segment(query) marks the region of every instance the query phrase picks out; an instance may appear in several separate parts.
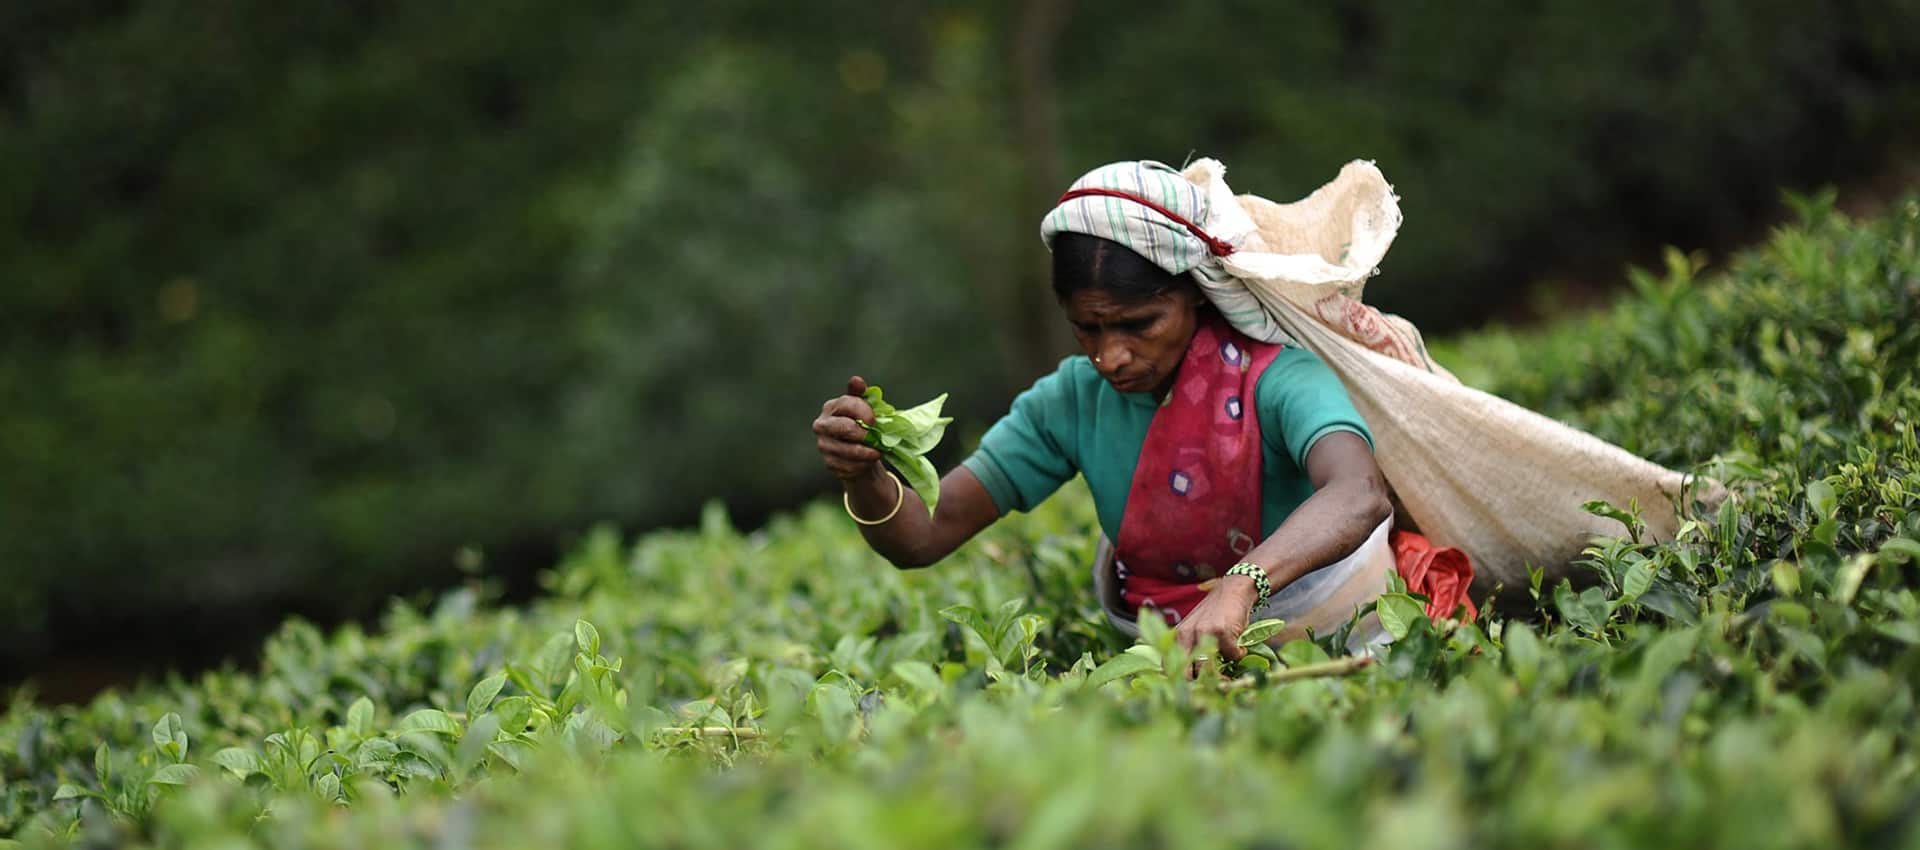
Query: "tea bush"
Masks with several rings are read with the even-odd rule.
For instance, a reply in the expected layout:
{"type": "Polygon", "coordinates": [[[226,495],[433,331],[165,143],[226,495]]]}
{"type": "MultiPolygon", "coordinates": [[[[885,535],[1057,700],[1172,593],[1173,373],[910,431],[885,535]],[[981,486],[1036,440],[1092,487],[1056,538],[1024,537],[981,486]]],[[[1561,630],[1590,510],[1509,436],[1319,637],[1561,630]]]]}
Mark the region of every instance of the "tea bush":
{"type": "MultiPolygon", "coordinates": [[[[1080,489],[1004,522],[932,570],[897,573],[868,551],[836,505],[821,504],[742,533],[713,505],[697,529],[647,535],[630,546],[600,531],[547,576],[548,595],[523,609],[495,607],[484,584],[451,591],[426,611],[395,605],[376,633],[289,623],[268,642],[260,670],[171,680],[72,707],[17,703],[0,723],[0,832],[25,846],[899,847],[903,846],[1738,847],[1910,846],[1920,838],[1916,689],[1920,676],[1920,448],[1913,413],[1920,408],[1920,198],[1873,222],[1848,222],[1823,197],[1804,202],[1804,221],[1710,277],[1676,254],[1664,275],[1636,275],[1637,294],[1608,311],[1538,332],[1477,334],[1440,352],[1463,377],[1669,463],[1714,472],[1736,498],[1688,518],[1675,541],[1645,540],[1631,505],[1592,508],[1622,521],[1622,537],[1595,541],[1571,575],[1536,575],[1526,617],[1488,613],[1472,623],[1385,616],[1399,638],[1377,658],[1333,658],[1338,634],[1293,643],[1240,669],[1185,675],[1187,659],[1160,628],[1130,648],[1112,634],[1085,588],[1093,512],[1080,489]]],[[[1417,601],[1398,591],[1379,604],[1400,613],[1417,601]]]]}

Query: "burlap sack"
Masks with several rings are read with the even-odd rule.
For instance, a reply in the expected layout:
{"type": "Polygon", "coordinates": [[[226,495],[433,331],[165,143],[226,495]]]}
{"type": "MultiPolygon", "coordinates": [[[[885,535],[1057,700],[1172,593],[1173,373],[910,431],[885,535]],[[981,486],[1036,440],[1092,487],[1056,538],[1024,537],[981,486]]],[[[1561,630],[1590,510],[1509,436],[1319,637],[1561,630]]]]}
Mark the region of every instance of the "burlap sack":
{"type": "Polygon", "coordinates": [[[1398,496],[1407,518],[1436,544],[1464,549],[1476,565],[1476,597],[1496,583],[1512,591],[1526,588],[1528,564],[1547,569],[1550,578],[1568,574],[1570,565],[1596,535],[1622,535],[1621,523],[1590,514],[1581,505],[1597,499],[1624,507],[1636,501],[1651,535],[1668,540],[1677,530],[1680,499],[1698,494],[1712,502],[1725,494],[1717,483],[1668,470],[1578,430],[1462,383],[1430,360],[1418,330],[1410,323],[1362,304],[1361,292],[1400,228],[1401,216],[1391,187],[1373,164],[1356,160],[1344,167],[1336,179],[1295,204],[1278,204],[1253,195],[1232,195],[1219,162],[1205,158],[1188,167],[1183,175],[1210,193],[1211,212],[1204,228],[1238,248],[1210,271],[1196,274],[1209,297],[1231,314],[1255,300],[1265,319],[1238,322],[1241,331],[1268,341],[1294,340],[1319,356],[1340,376],[1376,438],[1376,459],[1398,496]]]}

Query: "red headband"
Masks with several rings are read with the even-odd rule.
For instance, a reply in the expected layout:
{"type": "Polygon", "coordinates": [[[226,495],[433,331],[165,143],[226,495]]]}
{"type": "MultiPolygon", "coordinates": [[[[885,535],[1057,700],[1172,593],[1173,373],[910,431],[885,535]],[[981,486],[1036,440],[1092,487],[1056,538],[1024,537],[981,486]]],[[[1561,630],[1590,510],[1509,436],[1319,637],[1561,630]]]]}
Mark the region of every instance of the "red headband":
{"type": "Polygon", "coordinates": [[[1234,253],[1236,249],[1228,242],[1212,237],[1196,224],[1156,203],[1141,197],[1117,190],[1100,188],[1084,188],[1069,191],[1062,195],[1056,205],[1061,204],[1076,198],[1090,196],[1105,196],[1129,200],[1145,206],[1183,226],[1206,244],[1213,255],[1223,257],[1234,253]]]}

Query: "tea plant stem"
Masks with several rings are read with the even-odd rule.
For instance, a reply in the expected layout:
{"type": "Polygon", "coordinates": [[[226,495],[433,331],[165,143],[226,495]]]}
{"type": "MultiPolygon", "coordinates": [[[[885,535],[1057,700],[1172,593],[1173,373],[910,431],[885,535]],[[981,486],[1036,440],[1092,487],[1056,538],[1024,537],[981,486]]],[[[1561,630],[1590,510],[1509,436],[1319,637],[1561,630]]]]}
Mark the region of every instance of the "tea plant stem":
{"type": "MultiPolygon", "coordinates": [[[[1372,655],[1360,655],[1286,669],[1266,674],[1264,681],[1269,684],[1280,684],[1298,680],[1349,675],[1372,665],[1375,660],[1372,655]]],[[[1255,676],[1249,675],[1221,683],[1220,689],[1223,693],[1252,687],[1260,683],[1261,679],[1255,676]]]]}
{"type": "Polygon", "coordinates": [[[665,736],[676,735],[689,735],[699,737],[727,737],[748,740],[760,739],[763,735],[762,731],[754,728],[719,726],[703,726],[701,727],[662,727],[656,730],[656,734],[665,736]]]}

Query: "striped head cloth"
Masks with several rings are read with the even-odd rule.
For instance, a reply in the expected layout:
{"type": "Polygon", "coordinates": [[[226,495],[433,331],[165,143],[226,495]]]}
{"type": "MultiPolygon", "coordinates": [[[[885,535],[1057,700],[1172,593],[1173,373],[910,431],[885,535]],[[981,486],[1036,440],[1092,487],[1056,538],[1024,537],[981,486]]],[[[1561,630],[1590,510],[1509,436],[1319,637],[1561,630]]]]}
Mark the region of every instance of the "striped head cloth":
{"type": "Polygon", "coordinates": [[[1233,246],[1206,233],[1203,227],[1210,214],[1208,194],[1176,170],[1158,161],[1115,162],[1095,169],[1075,181],[1042,223],[1041,234],[1050,251],[1056,234],[1067,232],[1096,236],[1121,244],[1176,276],[1195,271],[1216,258],[1232,253],[1233,246]]]}

